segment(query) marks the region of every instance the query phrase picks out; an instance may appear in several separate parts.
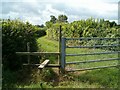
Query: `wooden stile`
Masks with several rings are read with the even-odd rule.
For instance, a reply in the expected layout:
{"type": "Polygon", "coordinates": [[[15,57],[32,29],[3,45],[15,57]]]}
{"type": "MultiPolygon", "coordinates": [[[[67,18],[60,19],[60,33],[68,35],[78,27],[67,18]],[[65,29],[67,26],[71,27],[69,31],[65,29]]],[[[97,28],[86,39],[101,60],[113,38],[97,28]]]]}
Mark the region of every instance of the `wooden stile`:
{"type": "Polygon", "coordinates": [[[46,60],[41,64],[40,65],[39,67],[38,65],[38,69],[42,69],[48,64],[50,60],[46,60]]]}

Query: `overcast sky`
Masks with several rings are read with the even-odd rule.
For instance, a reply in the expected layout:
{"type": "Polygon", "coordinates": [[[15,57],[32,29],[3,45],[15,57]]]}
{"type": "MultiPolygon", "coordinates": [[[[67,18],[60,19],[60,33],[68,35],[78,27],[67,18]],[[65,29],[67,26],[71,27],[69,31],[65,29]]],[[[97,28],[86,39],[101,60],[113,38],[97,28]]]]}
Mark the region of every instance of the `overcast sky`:
{"type": "Polygon", "coordinates": [[[68,21],[71,22],[76,20],[85,19],[90,18],[88,17],[98,18],[102,18],[107,19],[111,21],[115,21],[118,22],[118,4],[119,0],[3,0],[0,6],[2,6],[2,13],[0,13],[0,17],[4,18],[8,18],[10,17],[11,19],[20,18],[21,20],[28,21],[33,24],[43,24],[47,21],[50,20],[50,15],[53,15],[57,17],[58,15],[63,14],[67,15],[68,17],[68,21]]]}

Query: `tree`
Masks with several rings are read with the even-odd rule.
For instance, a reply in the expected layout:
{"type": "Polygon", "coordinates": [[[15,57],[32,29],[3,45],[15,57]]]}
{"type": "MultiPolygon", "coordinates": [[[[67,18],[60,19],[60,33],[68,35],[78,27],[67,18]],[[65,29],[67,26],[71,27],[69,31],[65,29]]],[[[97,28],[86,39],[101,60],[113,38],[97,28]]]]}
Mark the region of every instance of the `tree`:
{"type": "Polygon", "coordinates": [[[117,25],[115,21],[111,21],[113,22],[110,22],[110,27],[113,27],[117,25]]]}
{"type": "Polygon", "coordinates": [[[61,22],[67,22],[68,17],[65,15],[59,15],[58,17],[58,21],[61,22]]]}
{"type": "Polygon", "coordinates": [[[57,18],[54,16],[52,15],[50,16],[51,18],[50,22],[55,23],[56,23],[57,18]]]}
{"type": "Polygon", "coordinates": [[[42,24],[40,25],[34,25],[40,28],[44,28],[44,25],[42,24]]]}

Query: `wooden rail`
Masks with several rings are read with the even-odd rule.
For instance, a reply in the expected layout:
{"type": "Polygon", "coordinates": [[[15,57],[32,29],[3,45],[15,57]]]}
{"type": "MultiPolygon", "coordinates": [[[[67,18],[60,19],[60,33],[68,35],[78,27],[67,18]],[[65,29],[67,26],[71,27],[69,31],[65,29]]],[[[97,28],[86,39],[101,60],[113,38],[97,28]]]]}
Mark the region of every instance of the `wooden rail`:
{"type": "Polygon", "coordinates": [[[60,55],[60,52],[16,52],[16,54],[23,55],[38,55],[36,56],[43,55],[52,55],[50,54],[56,55],[60,55]]]}
{"type": "MultiPolygon", "coordinates": [[[[61,66],[58,64],[48,64],[44,67],[50,67],[57,68],[61,66]]],[[[23,64],[23,66],[37,66],[37,67],[41,64],[23,64]]]]}

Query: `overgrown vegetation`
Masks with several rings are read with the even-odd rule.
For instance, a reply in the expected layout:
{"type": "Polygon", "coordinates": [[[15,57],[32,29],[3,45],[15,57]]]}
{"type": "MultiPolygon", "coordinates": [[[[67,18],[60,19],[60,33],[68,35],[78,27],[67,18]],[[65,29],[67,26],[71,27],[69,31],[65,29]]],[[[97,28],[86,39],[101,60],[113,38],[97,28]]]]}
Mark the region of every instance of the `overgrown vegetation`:
{"type": "MultiPolygon", "coordinates": [[[[37,70],[36,67],[22,67],[22,63],[27,63],[27,58],[28,57],[24,56],[21,58],[15,54],[15,52],[19,51],[27,51],[27,42],[30,42],[30,51],[38,51],[53,52],[57,52],[58,48],[59,26],[62,25],[62,36],[65,37],[75,38],[86,37],[104,37],[113,38],[120,37],[120,26],[119,26],[114,22],[105,21],[104,19],[97,19],[91,18],[84,20],[75,21],[70,23],[66,20],[69,18],[65,15],[59,15],[57,19],[55,16],[51,15],[51,19],[45,23],[46,25],[47,26],[41,25],[42,26],[37,25],[35,26],[27,22],[25,23],[19,20],[9,20],[11,19],[3,20],[1,21],[2,27],[2,44],[3,48],[2,52],[3,66],[3,87],[9,88],[8,87],[29,88],[81,88],[91,88],[112,87],[116,88],[117,86],[118,78],[118,74],[117,69],[113,68],[109,69],[104,69],[86,72],[81,72],[67,73],[64,75],[58,75],[58,73],[56,73],[57,69],[47,69],[49,68],[44,69],[42,73],[40,75],[37,70]],[[46,35],[45,37],[40,37],[43,36],[46,35]]],[[[116,41],[113,40],[104,42],[105,41],[97,41],[89,40],[89,42],[75,41],[71,41],[67,42],[67,45],[82,45],[84,46],[89,45],[93,46],[94,45],[115,45],[116,41]]],[[[86,56],[88,57],[81,56],[81,58],[77,57],[68,57],[67,56],[66,61],[70,62],[74,60],[80,61],[85,60],[90,60],[108,58],[108,57],[112,58],[116,58],[118,56],[116,55],[110,54],[112,55],[106,55],[86,56]]],[[[67,49],[66,52],[69,53],[90,53],[107,51],[112,50],[118,50],[118,48],[108,48],[102,49],[104,48],[98,48],[94,49],[88,48],[90,49],[67,49]]],[[[117,63],[117,61],[108,61],[110,62],[95,63],[89,64],[91,63],[85,64],[70,65],[65,68],[82,68],[96,66],[108,65],[112,65],[117,63]]],[[[31,62],[29,63],[37,63],[41,62],[46,59],[50,59],[50,63],[58,63],[58,57],[56,56],[47,55],[46,57],[45,55],[41,57],[31,57],[31,62]]]]}
{"type": "MultiPolygon", "coordinates": [[[[61,21],[60,23],[59,18],[59,16],[57,20],[57,18],[55,19],[51,18],[51,20],[49,22],[49,26],[47,30],[47,34],[48,38],[52,40],[57,40],[58,42],[59,36],[59,28],[61,24],[62,28],[62,36],[64,37],[75,38],[88,37],[92,38],[96,37],[103,38],[119,38],[120,36],[120,26],[115,23],[114,21],[112,22],[111,22],[108,20],[101,19],[89,18],[85,20],[73,21],[75,22],[68,23],[66,20],[68,19],[65,19],[65,22],[64,19],[63,20],[64,22],[61,21]],[[53,22],[54,20],[54,24],[53,22]]],[[[91,45],[91,46],[98,45],[110,45],[108,44],[114,45],[118,43],[118,41],[117,41],[113,39],[113,40],[106,41],[100,40],[90,40],[84,41],[80,40],[82,41],[76,40],[72,41],[72,40],[67,42],[67,44],[72,45],[84,45],[82,46],[91,45]]],[[[114,48],[108,47],[104,49],[113,50],[118,50],[118,48],[114,48]]],[[[45,25],[48,26],[48,24],[45,25]]]]}
{"type": "MultiPolygon", "coordinates": [[[[42,30],[36,26],[34,26],[28,23],[29,22],[23,23],[22,21],[15,19],[17,20],[13,20],[7,19],[8,20],[3,20],[1,21],[2,27],[2,55],[3,71],[3,86],[5,85],[6,88],[6,83],[9,83],[8,78],[10,81],[9,76],[10,78],[13,74],[13,76],[16,76],[17,73],[13,73],[16,71],[21,69],[22,68],[22,64],[27,62],[27,60],[26,56],[23,56],[22,58],[15,54],[15,52],[21,52],[19,51],[23,52],[27,51],[27,42],[31,43],[30,44],[30,51],[37,51],[38,49],[36,41],[36,39],[42,36],[46,35],[45,29],[44,31],[42,28],[42,30]],[[11,75],[10,73],[11,70],[11,75]]],[[[32,61],[31,63],[37,63],[39,62],[39,58],[37,57],[31,57],[31,59],[36,59],[36,61],[32,61]]],[[[15,77],[13,77],[14,79],[10,79],[12,80],[9,82],[12,84],[11,82],[14,82],[14,80],[16,78],[17,81],[17,78],[15,77]]]]}
{"type": "Polygon", "coordinates": [[[103,38],[107,37],[112,38],[116,37],[120,37],[119,29],[120,27],[118,26],[117,25],[115,22],[111,22],[108,20],[105,21],[104,19],[100,19],[88,18],[89,19],[76,21],[70,23],[62,22],[58,23],[60,22],[52,23],[51,21],[51,24],[47,31],[48,33],[48,37],[52,39],[58,40],[59,32],[59,26],[62,25],[62,33],[63,37],[69,37],[74,38],[78,37],[76,38],[83,37],[105,37],[103,38]]]}

